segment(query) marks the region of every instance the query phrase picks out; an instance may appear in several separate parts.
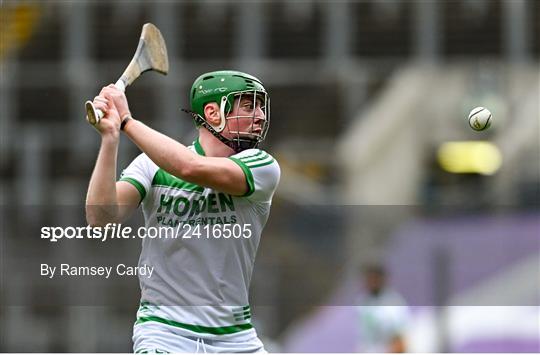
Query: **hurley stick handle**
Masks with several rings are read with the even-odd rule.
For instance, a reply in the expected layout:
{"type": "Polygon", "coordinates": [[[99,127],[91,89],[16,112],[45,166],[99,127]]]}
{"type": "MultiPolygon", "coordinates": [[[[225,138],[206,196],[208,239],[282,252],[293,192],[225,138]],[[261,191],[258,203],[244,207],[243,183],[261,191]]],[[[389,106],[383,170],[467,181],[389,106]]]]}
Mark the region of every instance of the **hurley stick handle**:
{"type": "MultiPolygon", "coordinates": [[[[169,65],[167,51],[164,39],[161,33],[157,27],[150,23],[146,23],[143,27],[136,52],[119,80],[114,85],[124,92],[126,87],[135,81],[142,73],[151,70],[166,75],[169,69],[169,65]]],[[[96,109],[91,101],[86,101],[85,105],[87,113],[87,121],[93,125],[97,125],[104,115],[101,111],[96,109]]]]}
{"type": "MultiPolygon", "coordinates": [[[[92,125],[96,125],[99,124],[100,120],[103,118],[104,114],[101,110],[95,108],[92,102],[93,101],[85,101],[86,117],[87,121],[92,125]]],[[[115,84],[116,87],[122,91],[125,91],[125,86],[124,82],[121,77],[115,84]]]]}

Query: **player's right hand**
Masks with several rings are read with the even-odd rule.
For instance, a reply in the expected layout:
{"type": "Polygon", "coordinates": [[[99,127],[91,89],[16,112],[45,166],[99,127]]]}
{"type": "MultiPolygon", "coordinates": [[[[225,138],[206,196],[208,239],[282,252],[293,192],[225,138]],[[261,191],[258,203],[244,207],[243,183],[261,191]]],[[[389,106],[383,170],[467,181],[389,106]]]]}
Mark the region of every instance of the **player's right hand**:
{"type": "Polygon", "coordinates": [[[103,136],[111,136],[117,138],[120,132],[120,117],[118,111],[113,103],[105,97],[103,95],[103,88],[99,95],[94,98],[93,103],[96,109],[98,109],[102,111],[104,115],[103,117],[95,127],[100,133],[103,136]]]}

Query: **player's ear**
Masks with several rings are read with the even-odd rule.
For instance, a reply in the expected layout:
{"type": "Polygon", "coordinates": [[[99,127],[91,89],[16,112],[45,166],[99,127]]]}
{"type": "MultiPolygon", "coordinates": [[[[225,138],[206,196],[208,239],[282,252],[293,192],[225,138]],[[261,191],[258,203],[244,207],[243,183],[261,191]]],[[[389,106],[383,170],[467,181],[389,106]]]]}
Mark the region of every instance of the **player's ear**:
{"type": "Polygon", "coordinates": [[[218,104],[214,102],[213,102],[206,104],[204,108],[204,112],[206,120],[213,126],[217,126],[221,123],[220,108],[218,104]]]}

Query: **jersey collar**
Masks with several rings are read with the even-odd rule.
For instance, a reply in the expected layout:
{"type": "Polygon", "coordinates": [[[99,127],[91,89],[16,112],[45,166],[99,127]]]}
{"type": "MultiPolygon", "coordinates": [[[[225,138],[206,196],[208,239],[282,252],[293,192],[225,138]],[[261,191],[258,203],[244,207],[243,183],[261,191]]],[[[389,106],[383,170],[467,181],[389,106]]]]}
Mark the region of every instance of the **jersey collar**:
{"type": "Polygon", "coordinates": [[[201,145],[199,141],[199,138],[197,137],[193,144],[194,144],[195,151],[200,155],[205,156],[205,154],[204,150],[201,145]]]}

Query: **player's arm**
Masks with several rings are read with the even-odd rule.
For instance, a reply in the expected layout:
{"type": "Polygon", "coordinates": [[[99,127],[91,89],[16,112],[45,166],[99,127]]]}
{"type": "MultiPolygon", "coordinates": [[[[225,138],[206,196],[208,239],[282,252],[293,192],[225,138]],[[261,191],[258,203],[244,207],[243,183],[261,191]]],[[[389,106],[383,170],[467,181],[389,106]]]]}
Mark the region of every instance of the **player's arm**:
{"type": "Polygon", "coordinates": [[[229,194],[238,196],[246,194],[248,188],[246,178],[241,167],[231,160],[226,158],[200,156],[178,142],[136,120],[129,120],[124,129],[125,134],[158,166],[171,174],[191,183],[211,188],[229,194]]]}
{"type": "Polygon", "coordinates": [[[117,157],[119,141],[119,120],[118,113],[115,109],[111,110],[107,101],[101,98],[97,98],[93,101],[96,107],[107,113],[107,117],[101,122],[96,127],[101,136],[101,145],[97,160],[90,181],[87,193],[86,204],[86,218],[88,223],[93,226],[100,226],[110,223],[118,223],[124,220],[131,212],[137,208],[139,200],[139,193],[135,187],[128,183],[120,181],[116,183],[116,173],[117,157]]]}
{"type": "MultiPolygon", "coordinates": [[[[132,119],[124,127],[125,134],[158,166],[169,173],[186,181],[199,185],[212,188],[225,193],[238,196],[244,195],[248,190],[248,184],[242,168],[230,159],[224,158],[201,156],[193,152],[185,146],[171,138],[147,126],[142,122],[132,119]]],[[[129,108],[124,93],[111,86],[104,88],[103,96],[113,103],[122,118],[129,114],[129,108]]]]}

